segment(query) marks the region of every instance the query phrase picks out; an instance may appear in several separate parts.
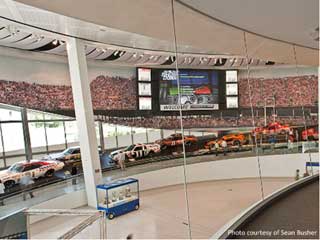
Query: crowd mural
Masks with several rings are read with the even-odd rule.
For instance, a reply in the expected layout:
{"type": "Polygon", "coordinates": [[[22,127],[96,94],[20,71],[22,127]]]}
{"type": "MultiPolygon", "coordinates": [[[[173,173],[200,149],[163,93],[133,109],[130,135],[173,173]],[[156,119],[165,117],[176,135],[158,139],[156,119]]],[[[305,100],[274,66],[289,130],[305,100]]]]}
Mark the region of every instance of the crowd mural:
{"type": "MultiPolygon", "coordinates": [[[[1,103],[45,111],[68,110],[74,110],[72,92],[71,86],[59,85],[48,85],[4,80],[0,80],[0,103],[1,103]]],[[[136,82],[134,78],[125,78],[117,76],[113,77],[107,76],[97,76],[91,83],[91,88],[93,107],[96,110],[112,110],[116,109],[123,110],[136,110],[136,82]]]]}
{"type": "MultiPolygon", "coordinates": [[[[151,116],[149,117],[108,117],[103,119],[106,123],[121,125],[136,127],[152,128],[169,129],[180,129],[180,118],[177,116],[151,116]]],[[[183,116],[183,124],[184,128],[202,128],[237,127],[252,127],[253,125],[252,117],[248,116],[223,118],[207,115],[199,116],[183,116]]],[[[283,117],[277,116],[275,121],[292,126],[302,126],[306,123],[308,125],[316,125],[318,121],[317,117],[310,117],[310,116],[305,119],[301,116],[293,117],[283,117]]],[[[265,119],[263,116],[255,117],[255,126],[264,126],[265,124],[265,119]]],[[[266,118],[267,123],[274,121],[274,117],[270,116],[266,118]]]]}
{"type": "MultiPolygon", "coordinates": [[[[251,78],[248,85],[247,79],[240,79],[239,84],[239,104],[242,109],[250,108],[250,96],[254,107],[263,107],[266,102],[269,106],[275,104],[275,107],[285,107],[316,106],[318,95],[318,85],[317,76],[313,75],[305,75],[307,76],[276,78],[271,79],[255,78],[251,78]]],[[[0,80],[0,103],[2,103],[24,107],[45,111],[74,110],[71,86],[51,85],[2,80],[0,80]]],[[[91,81],[91,88],[93,109],[98,110],[137,110],[136,91],[136,81],[134,77],[128,78],[116,76],[105,76],[101,75],[91,81]]],[[[201,128],[214,127],[223,127],[252,126],[252,116],[225,117],[219,117],[211,115],[184,116],[183,123],[186,128],[203,127],[201,128]]],[[[134,117],[130,118],[122,117],[112,117],[108,118],[107,122],[121,125],[140,127],[174,129],[180,127],[180,122],[178,117],[174,116],[151,116],[147,117],[134,117]]],[[[278,116],[277,120],[283,123],[293,125],[300,125],[304,123],[304,119],[300,116],[284,117],[278,116]]],[[[265,121],[264,116],[259,116],[254,119],[257,126],[263,125],[265,121]]],[[[317,119],[309,116],[308,119],[308,124],[317,124],[317,119]]],[[[269,116],[268,122],[274,118],[269,116]]]]}
{"type": "Polygon", "coordinates": [[[248,83],[247,79],[239,79],[239,105],[242,107],[250,107],[250,96],[251,98],[253,106],[275,105],[277,107],[284,107],[307,106],[313,106],[316,104],[318,97],[318,77],[315,75],[309,75],[305,76],[289,77],[267,79],[261,78],[250,78],[248,83]]]}

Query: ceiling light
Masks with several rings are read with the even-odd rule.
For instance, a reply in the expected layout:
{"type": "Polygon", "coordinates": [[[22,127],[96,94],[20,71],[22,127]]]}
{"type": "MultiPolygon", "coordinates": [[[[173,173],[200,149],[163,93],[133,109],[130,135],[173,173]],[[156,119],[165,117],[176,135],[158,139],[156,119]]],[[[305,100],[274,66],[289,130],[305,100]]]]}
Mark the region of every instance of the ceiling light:
{"type": "Polygon", "coordinates": [[[106,50],[107,49],[102,48],[102,52],[104,52],[105,54],[106,50]]]}
{"type": "Polygon", "coordinates": [[[149,60],[152,60],[154,57],[152,54],[149,58],[149,60]]]}
{"type": "Polygon", "coordinates": [[[119,51],[118,50],[114,52],[114,56],[118,55],[119,51]]]}
{"type": "Polygon", "coordinates": [[[54,45],[58,45],[58,40],[55,40],[51,43],[54,45]]]}
{"type": "Polygon", "coordinates": [[[133,56],[135,59],[137,57],[137,53],[134,53],[133,56]]]}
{"type": "Polygon", "coordinates": [[[170,56],[166,57],[166,60],[169,60],[170,57],[168,57],[170,56]]]}
{"type": "Polygon", "coordinates": [[[121,51],[119,55],[121,57],[123,54],[124,56],[125,51],[121,51]]]}
{"type": "Polygon", "coordinates": [[[219,64],[222,64],[222,60],[223,59],[219,58],[219,64]]]}

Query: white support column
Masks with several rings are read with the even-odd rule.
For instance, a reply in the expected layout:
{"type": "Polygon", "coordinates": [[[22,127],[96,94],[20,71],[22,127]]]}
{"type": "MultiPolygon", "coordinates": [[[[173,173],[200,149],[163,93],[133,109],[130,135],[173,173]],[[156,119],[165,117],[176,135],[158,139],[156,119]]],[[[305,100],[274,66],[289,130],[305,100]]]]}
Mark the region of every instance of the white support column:
{"type": "Polygon", "coordinates": [[[102,182],[101,167],[99,158],[93,111],[91,97],[90,86],[90,82],[88,78],[87,65],[84,45],[82,41],[74,38],[70,38],[67,43],[67,48],[70,74],[72,86],[73,97],[80,144],[83,170],[87,196],[88,205],[95,208],[97,204],[96,185],[102,182]]]}

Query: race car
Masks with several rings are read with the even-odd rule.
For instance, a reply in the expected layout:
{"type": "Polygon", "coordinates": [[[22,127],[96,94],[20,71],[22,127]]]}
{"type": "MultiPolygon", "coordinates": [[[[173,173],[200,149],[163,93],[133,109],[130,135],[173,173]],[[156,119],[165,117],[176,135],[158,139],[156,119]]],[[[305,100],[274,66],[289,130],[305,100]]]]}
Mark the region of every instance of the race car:
{"type": "MultiPolygon", "coordinates": [[[[157,140],[156,143],[160,144],[161,148],[164,148],[172,146],[177,146],[182,145],[183,141],[182,140],[182,134],[178,133],[174,134],[172,134],[168,137],[163,139],[157,140]]],[[[191,135],[184,135],[184,141],[185,145],[191,145],[195,143],[197,143],[198,139],[195,136],[191,135]]]]}
{"type": "Polygon", "coordinates": [[[79,146],[74,146],[76,147],[71,147],[64,150],[63,152],[51,154],[43,158],[43,160],[57,160],[62,161],[75,160],[79,160],[81,159],[80,148],[79,146]]]}
{"type": "Polygon", "coordinates": [[[18,162],[14,164],[9,168],[0,172],[0,182],[4,184],[5,188],[8,189],[12,187],[16,184],[18,184],[23,176],[29,176],[33,179],[36,179],[40,177],[52,177],[56,171],[63,169],[64,165],[64,163],[59,161],[47,160],[49,161],[35,160],[30,160],[30,162],[26,161],[24,161],[18,162]]]}
{"type": "Polygon", "coordinates": [[[269,123],[268,125],[263,127],[259,127],[255,128],[252,132],[252,135],[257,135],[262,134],[266,135],[267,134],[284,134],[289,133],[293,130],[287,125],[281,125],[281,124],[277,122],[272,122],[274,123],[269,123]]]}
{"type": "Polygon", "coordinates": [[[220,138],[220,139],[208,141],[209,142],[205,143],[205,147],[206,149],[210,149],[214,148],[214,144],[215,145],[217,141],[220,147],[223,140],[227,142],[227,145],[232,146],[240,146],[247,143],[247,139],[244,134],[239,133],[241,134],[239,134],[228,134],[220,138]]]}
{"type": "Polygon", "coordinates": [[[309,128],[307,129],[302,131],[302,140],[304,141],[311,140],[309,141],[317,140],[319,139],[318,132],[319,131],[315,128],[309,128]]]}
{"type": "Polygon", "coordinates": [[[194,90],[194,94],[197,95],[211,95],[212,93],[211,89],[207,86],[202,86],[200,87],[199,87],[194,90]]]}
{"type": "Polygon", "coordinates": [[[161,152],[160,151],[160,145],[158,144],[135,144],[131,145],[126,148],[117,150],[110,153],[110,157],[115,161],[116,161],[115,156],[120,153],[125,153],[126,155],[126,160],[133,159],[143,158],[148,156],[152,156],[153,154],[161,152]]]}

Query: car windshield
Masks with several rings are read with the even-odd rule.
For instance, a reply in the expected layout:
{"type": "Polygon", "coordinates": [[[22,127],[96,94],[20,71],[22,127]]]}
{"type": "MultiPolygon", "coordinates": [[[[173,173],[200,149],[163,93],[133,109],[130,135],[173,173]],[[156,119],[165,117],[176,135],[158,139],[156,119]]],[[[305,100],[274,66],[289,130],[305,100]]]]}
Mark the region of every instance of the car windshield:
{"type": "Polygon", "coordinates": [[[131,151],[135,146],[136,145],[132,145],[128,146],[125,150],[126,151],[131,151]]]}
{"type": "Polygon", "coordinates": [[[66,155],[72,154],[73,150],[74,149],[67,149],[62,152],[65,156],[66,155]]]}
{"type": "Polygon", "coordinates": [[[17,163],[13,165],[9,168],[9,171],[14,172],[22,172],[23,168],[23,164],[19,163],[17,163]]]}

